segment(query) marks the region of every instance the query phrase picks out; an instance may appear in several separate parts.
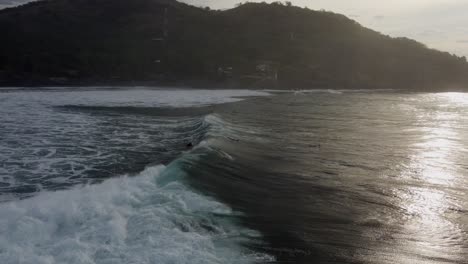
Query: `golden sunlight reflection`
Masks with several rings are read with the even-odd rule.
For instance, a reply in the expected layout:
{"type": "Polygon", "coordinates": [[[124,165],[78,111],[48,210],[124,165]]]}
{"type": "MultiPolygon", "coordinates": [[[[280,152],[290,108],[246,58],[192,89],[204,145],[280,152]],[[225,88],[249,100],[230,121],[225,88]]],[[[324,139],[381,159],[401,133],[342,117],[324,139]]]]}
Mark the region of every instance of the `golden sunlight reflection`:
{"type": "Polygon", "coordinates": [[[401,206],[405,211],[407,216],[405,220],[403,236],[407,242],[403,247],[410,248],[417,253],[438,258],[442,258],[460,254],[462,249],[459,242],[463,235],[462,229],[449,217],[452,210],[458,208],[457,199],[453,197],[452,191],[463,178],[457,169],[457,163],[460,158],[460,136],[457,129],[459,123],[463,121],[462,112],[460,107],[468,105],[468,94],[452,93],[443,93],[434,95],[421,95],[422,105],[416,117],[416,126],[420,134],[420,141],[409,147],[409,163],[402,174],[405,184],[396,191],[396,195],[400,198],[401,206]],[[431,107],[423,107],[427,105],[431,107]]]}
{"type": "Polygon", "coordinates": [[[454,103],[466,105],[468,105],[468,95],[467,93],[449,92],[447,93],[442,93],[438,94],[439,96],[447,98],[450,101],[454,103]]]}
{"type": "Polygon", "coordinates": [[[407,176],[425,183],[447,185],[454,185],[454,173],[455,161],[452,150],[458,148],[457,137],[457,133],[451,128],[453,121],[457,119],[457,115],[438,111],[427,115],[422,115],[420,122],[421,141],[411,146],[413,152],[410,156],[410,162],[409,166],[410,170],[406,172],[407,176]]]}

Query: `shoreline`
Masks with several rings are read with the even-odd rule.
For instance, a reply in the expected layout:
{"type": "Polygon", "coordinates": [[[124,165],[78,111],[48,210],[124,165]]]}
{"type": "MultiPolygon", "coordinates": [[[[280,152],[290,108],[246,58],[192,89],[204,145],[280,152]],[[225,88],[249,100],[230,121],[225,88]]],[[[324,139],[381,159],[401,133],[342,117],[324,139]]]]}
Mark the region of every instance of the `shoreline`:
{"type": "Polygon", "coordinates": [[[396,87],[366,84],[364,85],[342,85],[334,84],[300,85],[274,83],[259,85],[238,82],[236,81],[229,82],[225,81],[215,82],[217,81],[205,81],[195,80],[193,81],[167,82],[157,81],[123,81],[119,82],[93,81],[66,82],[62,83],[46,82],[39,82],[35,83],[27,82],[18,82],[4,83],[0,82],[0,90],[4,90],[10,88],[22,88],[26,90],[31,90],[45,88],[104,88],[108,89],[113,88],[135,88],[180,89],[223,90],[266,90],[289,91],[325,90],[342,91],[350,91],[354,90],[375,91],[392,90],[411,93],[416,92],[468,92],[468,87],[455,86],[437,87],[428,86],[424,87],[411,85],[404,87],[396,87]]]}

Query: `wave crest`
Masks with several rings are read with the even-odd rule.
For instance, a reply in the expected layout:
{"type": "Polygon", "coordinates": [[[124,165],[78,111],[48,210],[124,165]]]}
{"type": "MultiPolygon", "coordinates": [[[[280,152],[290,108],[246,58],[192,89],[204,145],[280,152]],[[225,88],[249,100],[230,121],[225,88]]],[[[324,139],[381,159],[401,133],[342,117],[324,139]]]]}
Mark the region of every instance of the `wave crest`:
{"type": "Polygon", "coordinates": [[[256,232],[242,228],[224,216],[234,215],[230,208],[218,202],[196,193],[177,180],[168,180],[162,185],[156,180],[166,174],[176,175],[184,173],[173,164],[168,167],[158,166],[148,168],[137,177],[121,177],[108,180],[101,184],[78,187],[70,190],[54,192],[44,192],[30,199],[0,204],[0,214],[5,217],[0,218],[0,263],[133,263],[250,263],[260,259],[267,260],[269,256],[248,251],[240,246],[243,240],[258,236],[256,232]]]}

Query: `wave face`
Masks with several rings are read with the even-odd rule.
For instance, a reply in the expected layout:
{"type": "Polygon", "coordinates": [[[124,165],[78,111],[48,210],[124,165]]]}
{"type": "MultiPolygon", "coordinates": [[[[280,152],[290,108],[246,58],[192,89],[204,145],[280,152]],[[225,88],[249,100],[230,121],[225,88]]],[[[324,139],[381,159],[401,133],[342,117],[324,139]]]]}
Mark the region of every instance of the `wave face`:
{"type": "Polygon", "coordinates": [[[28,91],[6,90],[0,94],[0,122],[3,126],[0,130],[0,155],[2,162],[0,169],[0,200],[29,197],[43,190],[61,190],[77,184],[98,183],[107,178],[128,173],[139,173],[149,164],[166,164],[186,150],[186,145],[190,142],[195,144],[202,139],[208,127],[204,120],[204,116],[211,111],[209,105],[238,101],[241,96],[263,96],[267,93],[250,91],[166,90],[129,90],[121,89],[87,90],[46,89],[38,91],[28,91]]]}
{"type": "Polygon", "coordinates": [[[468,199],[465,195],[468,191],[468,125],[468,94],[405,94],[395,91],[313,91],[273,92],[273,97],[262,92],[204,91],[124,91],[56,91],[28,92],[11,90],[0,94],[0,102],[8,106],[0,110],[10,115],[0,115],[8,125],[2,132],[1,157],[7,161],[0,169],[3,202],[0,206],[0,263],[323,263],[465,263],[468,258],[468,199]],[[32,191],[22,190],[21,186],[36,186],[32,191]],[[174,107],[162,106],[162,102],[173,102],[174,107]],[[57,92],[61,103],[51,100],[57,92]],[[78,171],[78,164],[91,169],[78,171]],[[251,95],[248,101],[238,98],[251,95]],[[211,100],[199,99],[204,94],[211,100]],[[189,141],[195,146],[186,148],[189,141]]]}
{"type": "Polygon", "coordinates": [[[465,195],[468,191],[468,136],[468,95],[452,93],[432,94],[405,94],[388,91],[357,91],[337,93],[319,91],[311,93],[282,92],[275,96],[250,100],[224,106],[205,119],[211,124],[207,143],[199,146],[197,159],[184,158],[180,161],[190,176],[188,180],[191,185],[245,214],[241,217],[243,225],[261,232],[266,243],[256,249],[272,255],[281,263],[465,263],[468,258],[468,199],[465,195]]]}
{"type": "Polygon", "coordinates": [[[125,177],[109,180],[101,184],[57,192],[45,192],[35,197],[17,202],[0,204],[0,263],[28,263],[32,264],[75,263],[208,263],[251,263],[257,260],[267,260],[268,256],[245,250],[238,243],[259,237],[257,233],[239,226],[228,220],[234,216],[229,207],[194,192],[178,181],[168,181],[163,185],[156,184],[159,178],[183,174],[176,166],[155,166],[147,169],[135,177],[125,177]]]}
{"type": "Polygon", "coordinates": [[[44,89],[37,91],[11,89],[0,91],[0,124],[0,155],[2,162],[0,169],[0,247],[0,263],[11,264],[97,263],[248,263],[273,260],[272,256],[257,252],[246,246],[262,242],[260,234],[237,223],[241,213],[232,211],[229,207],[194,190],[186,184],[187,172],[178,158],[195,159],[186,144],[196,145],[204,140],[211,129],[206,116],[213,111],[213,105],[239,101],[244,97],[269,95],[263,92],[241,91],[134,89],[101,89],[72,90],[62,89],[44,89]]]}

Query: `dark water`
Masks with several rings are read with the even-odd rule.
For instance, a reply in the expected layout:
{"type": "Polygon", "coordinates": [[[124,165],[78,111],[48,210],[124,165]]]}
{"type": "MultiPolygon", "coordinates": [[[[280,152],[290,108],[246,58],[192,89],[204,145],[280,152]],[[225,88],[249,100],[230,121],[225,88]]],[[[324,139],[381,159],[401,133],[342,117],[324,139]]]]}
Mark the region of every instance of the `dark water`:
{"type": "Polygon", "coordinates": [[[197,160],[187,162],[193,183],[240,211],[246,212],[245,225],[262,232],[269,244],[261,249],[274,254],[278,261],[307,263],[468,263],[468,204],[467,200],[468,152],[468,96],[464,94],[412,94],[380,93],[322,94],[285,94],[231,105],[220,109],[216,116],[222,119],[222,137],[215,138],[210,145],[213,149],[197,160]]]}
{"type": "MultiPolygon", "coordinates": [[[[2,135],[2,193],[6,202],[0,205],[0,232],[6,236],[0,239],[0,260],[4,263],[75,263],[438,263],[468,263],[468,116],[468,95],[454,93],[432,94],[407,94],[395,92],[320,92],[272,93],[267,97],[254,97],[238,102],[229,102],[238,96],[263,95],[253,93],[197,92],[213,100],[186,100],[194,97],[194,91],[156,91],[144,91],[144,97],[132,91],[124,91],[126,98],[116,97],[114,91],[102,92],[102,100],[91,90],[92,98],[67,94],[63,98],[69,98],[58,104],[41,99],[36,109],[46,106],[47,114],[27,111],[20,115],[10,110],[14,117],[2,117],[12,124],[2,135]],[[99,183],[90,186],[72,187],[84,183],[99,183]],[[169,108],[160,102],[175,102],[169,108]],[[187,141],[197,146],[187,150],[187,141]],[[129,178],[115,177],[124,174],[135,175],[129,178]]],[[[27,106],[31,99],[20,93],[22,105],[15,104],[15,110],[27,106]]],[[[11,104],[12,97],[3,95],[0,102],[11,104]]]]}

